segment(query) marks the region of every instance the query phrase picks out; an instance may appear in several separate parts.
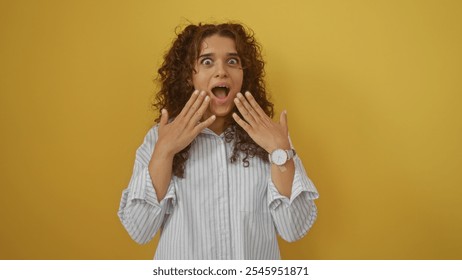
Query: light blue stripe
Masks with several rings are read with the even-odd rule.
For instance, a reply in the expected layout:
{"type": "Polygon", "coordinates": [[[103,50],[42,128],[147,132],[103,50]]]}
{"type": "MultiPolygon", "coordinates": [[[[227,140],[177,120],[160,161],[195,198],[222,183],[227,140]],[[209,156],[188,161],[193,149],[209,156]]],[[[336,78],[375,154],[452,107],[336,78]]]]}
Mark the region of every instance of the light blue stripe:
{"type": "Polygon", "coordinates": [[[147,168],[157,139],[157,127],[153,127],[146,136],[144,142],[137,150],[133,174],[127,188],[123,191],[118,214],[121,221],[132,239],[141,244],[149,242],[163,225],[163,229],[155,255],[155,259],[279,259],[280,255],[277,240],[277,234],[287,241],[293,242],[303,237],[309,231],[317,217],[317,210],[314,200],[319,197],[317,190],[306,174],[302,163],[297,155],[294,159],[296,167],[291,197],[287,198],[280,195],[271,180],[271,166],[257,157],[250,159],[250,167],[244,168],[240,160],[236,163],[230,163],[229,158],[232,153],[233,143],[226,143],[223,136],[218,136],[207,128],[194,140],[186,166],[184,179],[173,177],[166,195],[159,203],[147,168]]]}

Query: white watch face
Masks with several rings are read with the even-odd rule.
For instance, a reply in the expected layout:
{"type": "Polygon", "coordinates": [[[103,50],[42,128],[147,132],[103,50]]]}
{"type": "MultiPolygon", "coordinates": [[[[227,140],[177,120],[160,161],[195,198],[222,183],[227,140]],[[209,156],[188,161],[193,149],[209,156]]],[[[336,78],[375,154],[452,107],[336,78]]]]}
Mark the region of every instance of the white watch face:
{"type": "Polygon", "coordinates": [[[271,153],[271,159],[274,164],[279,165],[283,165],[287,160],[287,154],[284,150],[280,149],[277,149],[271,153]]]}

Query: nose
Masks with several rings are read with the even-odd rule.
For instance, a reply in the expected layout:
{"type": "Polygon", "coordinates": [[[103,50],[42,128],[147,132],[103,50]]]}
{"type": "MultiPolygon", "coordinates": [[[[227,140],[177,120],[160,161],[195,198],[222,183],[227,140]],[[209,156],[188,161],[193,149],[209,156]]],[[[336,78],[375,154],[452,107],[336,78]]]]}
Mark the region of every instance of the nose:
{"type": "Polygon", "coordinates": [[[217,78],[223,78],[228,76],[227,70],[224,63],[222,62],[218,63],[216,63],[215,76],[217,78]]]}

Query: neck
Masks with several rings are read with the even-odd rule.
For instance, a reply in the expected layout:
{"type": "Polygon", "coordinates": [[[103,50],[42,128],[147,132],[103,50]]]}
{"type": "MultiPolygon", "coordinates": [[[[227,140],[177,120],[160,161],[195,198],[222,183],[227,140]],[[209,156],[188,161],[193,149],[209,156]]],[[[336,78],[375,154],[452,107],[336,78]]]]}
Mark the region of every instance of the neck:
{"type": "Polygon", "coordinates": [[[216,119],[208,128],[214,132],[215,134],[219,135],[223,133],[225,129],[225,127],[226,117],[217,117],[216,119]]]}

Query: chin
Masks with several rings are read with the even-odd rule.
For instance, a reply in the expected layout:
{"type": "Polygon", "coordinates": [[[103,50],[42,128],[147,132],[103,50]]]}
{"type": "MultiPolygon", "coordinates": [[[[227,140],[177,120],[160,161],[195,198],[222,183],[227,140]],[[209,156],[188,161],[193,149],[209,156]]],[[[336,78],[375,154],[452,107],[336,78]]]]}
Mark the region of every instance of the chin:
{"type": "Polygon", "coordinates": [[[231,115],[233,111],[234,106],[229,106],[224,108],[221,106],[217,108],[215,108],[211,107],[210,109],[211,113],[217,117],[226,117],[231,115]]]}

